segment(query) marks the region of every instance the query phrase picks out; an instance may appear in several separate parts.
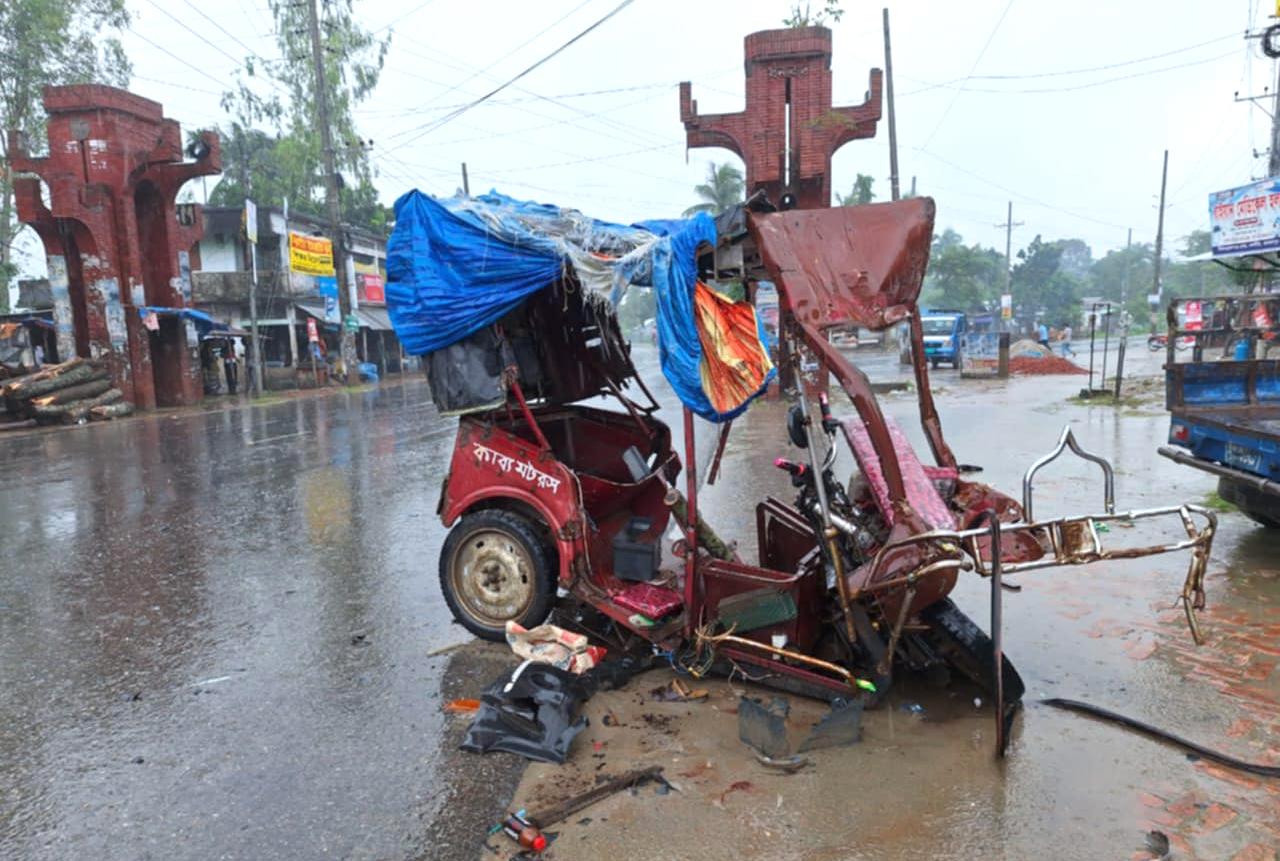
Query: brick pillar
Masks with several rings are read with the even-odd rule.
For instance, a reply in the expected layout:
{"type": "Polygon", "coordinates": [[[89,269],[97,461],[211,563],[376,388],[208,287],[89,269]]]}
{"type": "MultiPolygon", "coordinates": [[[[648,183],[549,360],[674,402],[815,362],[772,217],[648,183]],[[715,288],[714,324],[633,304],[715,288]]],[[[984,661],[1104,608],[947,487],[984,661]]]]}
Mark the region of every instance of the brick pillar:
{"type": "Polygon", "coordinates": [[[745,161],[747,194],[763,189],[773,203],[780,204],[785,194],[794,195],[797,208],[829,208],[831,201],[830,166],[833,153],[849,141],[873,137],[881,114],[881,71],[872,68],[866,100],[858,106],[832,107],[831,56],[831,31],[821,26],[761,31],[748,35],[744,41],[746,84],[745,111],[732,114],[699,115],[689,82],[680,84],[681,118],[685,126],[688,147],[726,147],[745,161]]]}

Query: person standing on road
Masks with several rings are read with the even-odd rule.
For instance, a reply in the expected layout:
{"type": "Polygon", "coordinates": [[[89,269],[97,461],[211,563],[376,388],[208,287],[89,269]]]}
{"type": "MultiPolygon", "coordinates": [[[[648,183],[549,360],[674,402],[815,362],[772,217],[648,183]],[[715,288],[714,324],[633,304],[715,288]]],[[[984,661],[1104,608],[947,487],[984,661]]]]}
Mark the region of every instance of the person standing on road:
{"type": "Polygon", "coordinates": [[[237,360],[232,347],[229,343],[223,350],[223,365],[227,388],[229,395],[236,395],[238,386],[238,375],[237,360]]]}
{"type": "Polygon", "coordinates": [[[1039,344],[1047,349],[1050,349],[1048,326],[1042,321],[1038,324],[1037,333],[1037,339],[1039,344]]]}
{"type": "Polygon", "coordinates": [[[1064,357],[1069,355],[1074,357],[1075,353],[1071,345],[1073,337],[1073,329],[1069,323],[1063,327],[1061,336],[1062,344],[1062,353],[1064,357]]]}

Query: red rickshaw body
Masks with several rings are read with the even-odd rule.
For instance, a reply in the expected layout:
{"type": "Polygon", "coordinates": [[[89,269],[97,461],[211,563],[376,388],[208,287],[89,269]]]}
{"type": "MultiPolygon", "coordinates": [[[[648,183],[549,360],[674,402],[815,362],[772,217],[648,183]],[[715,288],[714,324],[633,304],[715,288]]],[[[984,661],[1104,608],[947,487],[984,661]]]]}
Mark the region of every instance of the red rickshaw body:
{"type": "MultiPolygon", "coordinates": [[[[739,229],[696,254],[700,279],[738,279],[749,291],[765,280],[776,285],[780,308],[778,364],[798,391],[785,434],[810,457],[807,465],[780,460],[799,492],[793,505],[768,496],[755,505],[757,564],[749,564],[699,516],[693,411],[684,406],[684,464],[672,448],[671,430],[654,416],[658,406],[636,373],[614,315],[588,302],[570,272],[497,326],[499,338],[538,344],[535,373],[514,359],[504,369],[505,399],[462,417],[438,511],[451,534],[441,555],[441,582],[448,591],[459,546],[484,563],[489,541],[525,546],[502,571],[464,569],[481,598],[533,565],[576,601],[602,614],[611,623],[590,632],[633,644],[637,636],[682,669],[698,673],[726,663],[784,689],[831,697],[886,690],[895,662],[920,671],[947,664],[994,694],[1000,751],[1023,687],[1000,645],[1001,574],[1190,549],[1192,560],[1182,595],[1192,633],[1200,639],[1193,612],[1203,605],[1202,580],[1215,525],[1212,513],[1187,505],[1116,514],[1111,465],[1081,449],[1067,429],[1054,453],[1034,464],[1024,479],[1022,502],[967,478],[945,441],[930,389],[916,302],[928,261],[935,204],[924,198],[830,210],[738,214],[739,229]],[[880,408],[866,376],[827,340],[827,329],[850,325],[877,330],[909,322],[920,416],[934,463],[925,465],[880,408]],[[1068,448],[1105,469],[1107,511],[1102,516],[1030,520],[1031,482],[1036,471],[1068,448]],[[1161,546],[1111,551],[1102,547],[1099,523],[1176,516],[1188,540],[1161,546]],[[991,580],[993,638],[989,638],[948,599],[960,571],[972,571],[991,580]],[[805,353],[840,383],[856,415],[836,418],[822,399],[820,423],[808,413],[805,353]],[[838,437],[848,444],[860,469],[847,488],[830,476],[838,437]],[[670,549],[684,564],[659,567],[660,548],[673,525],[682,536],[670,549]],[[621,411],[584,406],[584,399],[612,394],[621,411]],[[622,562],[644,556],[649,547],[651,567],[638,573],[622,562]],[[644,407],[623,393],[635,385],[650,403],[644,407]]],[[[502,620],[463,620],[458,597],[445,593],[457,617],[481,636],[501,639],[502,620]]],[[[552,607],[544,591],[540,600],[521,618],[536,625],[552,607]]],[[[725,421],[710,474],[715,475],[731,426],[725,421]]]]}
{"type": "Polygon", "coordinates": [[[630,415],[581,405],[546,405],[530,407],[531,425],[521,412],[500,410],[462,417],[439,512],[447,527],[468,512],[497,506],[535,512],[555,545],[558,557],[558,581],[567,589],[581,576],[586,594],[597,602],[625,587],[614,575],[610,564],[612,539],[634,518],[644,518],[651,524],[642,537],[659,539],[670,520],[663,479],[674,480],[681,466],[671,447],[671,433],[665,424],[641,410],[630,415]],[[653,459],[662,466],[640,482],[633,481],[622,459],[622,452],[634,446],[646,460],[653,459]]]}

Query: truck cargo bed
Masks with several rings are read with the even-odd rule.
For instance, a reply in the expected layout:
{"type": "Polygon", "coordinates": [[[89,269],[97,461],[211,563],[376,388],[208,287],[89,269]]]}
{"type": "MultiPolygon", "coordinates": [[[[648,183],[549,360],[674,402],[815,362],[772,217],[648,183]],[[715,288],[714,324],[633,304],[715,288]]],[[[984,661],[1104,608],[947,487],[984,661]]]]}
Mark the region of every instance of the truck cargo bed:
{"type": "Polygon", "coordinates": [[[1229,406],[1217,405],[1185,406],[1176,408],[1171,411],[1173,417],[1196,423],[1215,427],[1234,433],[1271,439],[1280,439],[1280,403],[1249,406],[1229,406]]]}

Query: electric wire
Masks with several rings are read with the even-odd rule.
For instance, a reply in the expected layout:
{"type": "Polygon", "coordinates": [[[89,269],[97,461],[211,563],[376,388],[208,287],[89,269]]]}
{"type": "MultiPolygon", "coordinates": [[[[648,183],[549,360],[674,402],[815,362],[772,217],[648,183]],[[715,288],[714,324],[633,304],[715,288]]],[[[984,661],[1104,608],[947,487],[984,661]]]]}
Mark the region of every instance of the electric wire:
{"type": "Polygon", "coordinates": [[[423,0],[425,1],[398,16],[391,21],[376,30],[372,31],[373,36],[391,29],[396,24],[404,20],[420,11],[424,8],[432,4],[436,0],[423,0]]]}
{"type": "MultiPolygon", "coordinates": [[[[1003,23],[1015,0],[1009,0],[980,51],[975,59],[965,80],[973,75],[994,39],[1003,23]]],[[[960,93],[963,89],[963,85],[953,95],[942,115],[932,131],[925,140],[923,146],[927,147],[932,141],[946,120],[958,99],[960,93]]]]}
{"type": "Polygon", "coordinates": [[[604,16],[549,53],[493,89],[469,103],[437,120],[419,127],[420,131],[416,136],[397,146],[405,146],[448,123],[494,96],[543,65],[601,26],[634,2],[634,0],[625,0],[612,9],[604,16]]]}
{"type": "Polygon", "coordinates": [[[970,80],[1017,80],[1066,76],[1109,70],[1165,58],[1231,39],[1239,38],[1241,34],[1239,30],[1211,39],[1161,53],[1134,59],[1085,68],[1037,73],[1026,73],[1010,75],[979,75],[971,76],[970,80]]]}
{"type": "MultiPolygon", "coordinates": [[[[636,133],[653,137],[653,132],[623,124],[615,124],[628,134],[624,137],[587,126],[580,127],[583,131],[628,143],[635,143],[636,133]]],[[[517,87],[515,89],[529,93],[537,100],[550,102],[554,106],[578,113],[581,118],[596,118],[605,111],[588,112],[557,101],[552,97],[545,96],[517,87]]],[[[560,118],[530,108],[522,104],[512,104],[511,107],[520,112],[543,119],[550,119],[558,122],[560,118]]],[[[384,141],[392,141],[415,133],[432,120],[426,124],[418,125],[382,136],[384,141]]],[[[444,86],[448,84],[429,77],[417,72],[404,69],[395,69],[401,73],[428,83],[444,86]]],[[[440,62],[426,55],[408,51],[412,55],[434,62],[440,62]]],[[[462,69],[466,67],[454,65],[453,68],[462,69]]],[[[610,107],[608,111],[616,110],[616,107],[610,107]]],[[[399,143],[393,148],[402,148],[399,143]]],[[[400,50],[406,50],[402,44],[400,50]]],[[[404,145],[412,142],[407,140],[404,145]]]]}
{"type": "Polygon", "coordinates": [[[1208,64],[1236,55],[1237,51],[1233,50],[1228,52],[1201,59],[1155,69],[1132,73],[1107,79],[1060,87],[1052,87],[1012,89],[969,87],[962,87],[965,92],[993,94],[1043,94],[1072,92],[1089,89],[1110,84],[1208,64]]]}
{"type": "Polygon", "coordinates": [[[566,13],[513,48],[509,49],[503,56],[484,67],[475,70],[469,76],[428,101],[423,107],[430,105],[479,76],[484,75],[506,59],[513,56],[519,51],[558,25],[595,0],[584,0],[566,13]]]}
{"type": "Polygon", "coordinates": [[[922,147],[908,147],[940,162],[985,184],[1001,190],[1020,199],[1024,202],[1062,213],[1069,216],[1101,225],[1124,230],[1128,230],[1128,225],[1122,225],[1089,216],[1047,203],[989,179],[981,176],[957,164],[922,147]]]}
{"type": "Polygon", "coordinates": [[[210,40],[204,35],[154,0],[148,0],[149,5],[161,12],[200,40],[206,45],[229,59],[233,64],[233,68],[239,68],[243,62],[243,58],[237,58],[210,40]]]}
{"type": "Polygon", "coordinates": [[[242,47],[250,55],[266,63],[271,61],[264,57],[224,27],[215,19],[206,13],[190,0],[182,0],[185,4],[220,31],[242,47]]]}
{"type": "Polygon", "coordinates": [[[131,25],[127,28],[132,34],[144,42],[173,59],[183,67],[202,75],[220,86],[224,86],[225,82],[198,66],[194,65],[187,59],[181,57],[142,34],[131,25]]]}

